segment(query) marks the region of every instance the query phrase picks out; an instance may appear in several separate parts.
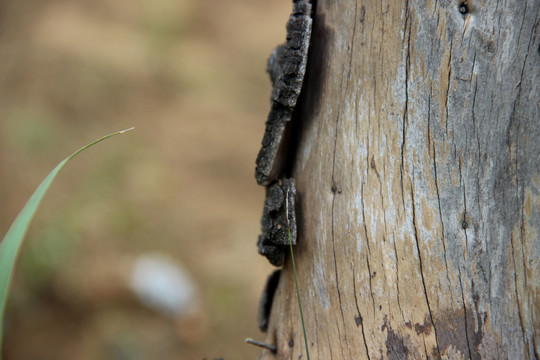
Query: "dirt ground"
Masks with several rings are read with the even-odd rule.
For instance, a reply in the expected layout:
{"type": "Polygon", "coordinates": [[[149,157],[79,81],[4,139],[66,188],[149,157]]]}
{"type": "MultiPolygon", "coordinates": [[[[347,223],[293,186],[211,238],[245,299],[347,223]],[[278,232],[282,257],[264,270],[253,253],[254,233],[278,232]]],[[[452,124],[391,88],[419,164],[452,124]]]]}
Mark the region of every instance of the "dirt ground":
{"type": "Polygon", "coordinates": [[[292,7],[290,0],[119,0],[8,0],[0,2],[0,233],[4,233],[36,186],[59,161],[81,146],[108,133],[133,126],[136,130],[103,143],[76,158],[61,174],[46,197],[29,232],[19,258],[7,310],[3,360],[26,359],[254,359],[260,350],[244,343],[244,337],[263,338],[256,325],[257,304],[267,275],[273,268],[255,251],[264,192],[254,181],[254,164],[269,107],[270,81],[265,71],[267,58],[273,47],[285,40],[285,24],[292,7]],[[167,316],[143,306],[128,288],[129,274],[138,256],[151,253],[165,254],[184,267],[200,290],[195,307],[189,315],[167,316]]]}

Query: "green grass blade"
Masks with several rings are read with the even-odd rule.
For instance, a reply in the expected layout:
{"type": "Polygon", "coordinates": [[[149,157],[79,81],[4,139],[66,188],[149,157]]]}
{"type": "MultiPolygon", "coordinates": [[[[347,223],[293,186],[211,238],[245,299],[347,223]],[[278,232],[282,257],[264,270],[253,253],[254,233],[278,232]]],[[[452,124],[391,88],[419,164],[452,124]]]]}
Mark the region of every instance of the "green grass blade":
{"type": "Polygon", "coordinates": [[[56,176],[66,163],[83,151],[98,143],[111,137],[133,129],[131,128],[125,130],[113,133],[103,137],[81,148],[58,164],[47,176],[37,188],[12,224],[5,236],[0,244],[0,357],[1,357],[2,334],[3,335],[2,327],[5,307],[15,261],[25,235],[32,219],[42,199],[56,176]]]}
{"type": "Polygon", "coordinates": [[[293,251],[291,234],[289,229],[289,240],[291,256],[292,263],[295,281],[297,294],[300,313],[305,343],[307,358],[307,360],[310,360],[310,358],[307,338],[306,333],[304,318],[302,308],[299,288],[296,270],[293,251]]]}
{"type": "Polygon", "coordinates": [[[298,300],[299,308],[301,319],[306,350],[307,360],[310,360],[309,350],[304,319],[301,301],[299,288],[297,275],[294,257],[293,251],[292,238],[290,230],[290,226],[288,216],[289,211],[288,206],[288,199],[289,193],[287,190],[286,199],[286,210],[287,214],[288,232],[289,243],[293,270],[296,287],[297,296],[298,300]]]}

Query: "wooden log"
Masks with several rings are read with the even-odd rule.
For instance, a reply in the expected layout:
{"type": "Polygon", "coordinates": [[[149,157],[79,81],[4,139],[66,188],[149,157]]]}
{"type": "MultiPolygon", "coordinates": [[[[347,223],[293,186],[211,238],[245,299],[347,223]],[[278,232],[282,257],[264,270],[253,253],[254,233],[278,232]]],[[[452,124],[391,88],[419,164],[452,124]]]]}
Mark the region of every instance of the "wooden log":
{"type": "MultiPolygon", "coordinates": [[[[295,255],[311,359],[540,359],[540,40],[540,1],[432,1],[318,0],[313,6],[313,27],[305,82],[292,119],[294,125],[290,172],[296,181],[298,234],[295,255]]],[[[300,318],[290,257],[286,258],[273,301],[265,343],[277,346],[276,354],[264,349],[259,359],[306,359],[300,318]]]]}

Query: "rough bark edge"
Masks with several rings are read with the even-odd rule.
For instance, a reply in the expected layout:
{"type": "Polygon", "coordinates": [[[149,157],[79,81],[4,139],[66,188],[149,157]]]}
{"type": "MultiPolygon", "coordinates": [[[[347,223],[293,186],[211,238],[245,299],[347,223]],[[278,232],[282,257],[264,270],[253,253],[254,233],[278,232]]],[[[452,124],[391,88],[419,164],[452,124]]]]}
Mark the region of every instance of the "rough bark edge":
{"type": "Polygon", "coordinates": [[[286,43],[275,48],[269,59],[267,69],[273,83],[273,89],[271,99],[271,109],[266,122],[266,127],[262,142],[262,146],[256,159],[256,179],[259,185],[266,186],[279,178],[283,161],[277,158],[280,147],[284,147],[283,140],[287,124],[291,119],[294,108],[301,90],[306,68],[308,51],[312,29],[311,4],[305,1],[295,1],[293,5],[293,11],[287,24],[287,34],[286,43]]]}

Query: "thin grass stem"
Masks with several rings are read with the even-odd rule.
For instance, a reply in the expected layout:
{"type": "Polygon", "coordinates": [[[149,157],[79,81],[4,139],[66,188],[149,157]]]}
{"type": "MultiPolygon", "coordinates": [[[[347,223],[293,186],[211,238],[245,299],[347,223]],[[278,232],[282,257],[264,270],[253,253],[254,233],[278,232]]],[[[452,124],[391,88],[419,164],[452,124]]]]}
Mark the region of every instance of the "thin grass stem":
{"type": "Polygon", "coordinates": [[[297,295],[300,313],[303,331],[306,351],[307,360],[310,360],[309,350],[304,319],[299,288],[297,275],[294,257],[293,251],[292,240],[289,221],[288,216],[289,211],[288,206],[288,192],[287,190],[286,199],[286,209],[288,229],[288,233],[289,241],[291,256],[293,270],[295,281],[297,295]]]}

